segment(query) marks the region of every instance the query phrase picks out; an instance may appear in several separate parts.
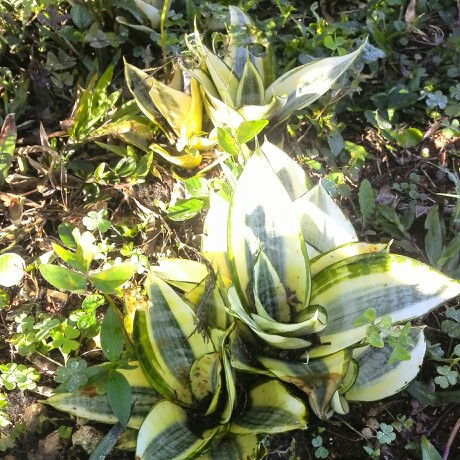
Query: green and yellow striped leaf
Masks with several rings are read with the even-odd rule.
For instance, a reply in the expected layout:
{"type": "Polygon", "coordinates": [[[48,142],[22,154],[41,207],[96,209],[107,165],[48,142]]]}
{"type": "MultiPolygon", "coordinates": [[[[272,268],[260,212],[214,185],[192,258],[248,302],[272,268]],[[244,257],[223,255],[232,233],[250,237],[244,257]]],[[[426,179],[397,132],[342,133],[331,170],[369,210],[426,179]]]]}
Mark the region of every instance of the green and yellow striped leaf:
{"type": "MultiPolygon", "coordinates": [[[[125,77],[128,87],[134,98],[137,104],[146,117],[155,123],[161,126],[158,122],[159,111],[152,99],[149,93],[152,83],[153,78],[146,73],[132,65],[126,62],[125,63],[125,77]]],[[[169,140],[172,141],[171,137],[169,140]]]]}
{"type": "Polygon", "coordinates": [[[146,290],[151,302],[147,310],[137,310],[134,318],[133,340],[138,358],[145,373],[154,388],[166,399],[177,401],[186,406],[193,406],[195,402],[189,383],[190,370],[195,361],[203,355],[214,352],[214,348],[211,342],[206,340],[201,333],[197,331],[194,311],[169,285],[151,272],[146,280],[146,290]]]}
{"type": "Polygon", "coordinates": [[[200,68],[195,68],[193,69],[186,69],[187,72],[199,83],[201,88],[207,96],[209,95],[219,100],[220,95],[208,73],[204,70],[200,68]]]}
{"type": "Polygon", "coordinates": [[[186,149],[184,154],[173,154],[158,144],[153,143],[149,145],[149,149],[161,156],[165,160],[172,164],[183,168],[190,169],[195,168],[201,164],[202,158],[201,154],[193,149],[190,150],[186,149]]]}
{"type": "Polygon", "coordinates": [[[300,309],[308,302],[310,288],[309,275],[309,267],[305,244],[303,240],[290,197],[262,152],[258,150],[253,153],[240,177],[231,200],[228,236],[228,253],[233,280],[241,296],[248,304],[250,301],[247,289],[252,277],[257,256],[260,250],[264,251],[286,289],[296,297],[300,309]]]}
{"type": "MultiPolygon", "coordinates": [[[[308,245],[312,246],[317,252],[321,253],[329,251],[339,246],[352,242],[357,241],[357,235],[352,225],[321,184],[318,184],[301,197],[294,201],[294,205],[301,227],[303,236],[308,245]]],[[[309,253],[310,258],[312,258],[310,252],[309,253]]]]}
{"type": "Polygon", "coordinates": [[[190,141],[194,136],[199,136],[202,132],[202,119],[203,103],[199,86],[197,81],[192,78],[191,80],[190,89],[191,93],[190,106],[189,110],[180,127],[180,138],[177,144],[179,150],[182,150],[183,146],[189,145],[190,141]]]}
{"type": "Polygon", "coordinates": [[[330,89],[333,84],[351,65],[361,52],[364,44],[357,50],[347,55],[321,59],[301,66],[291,70],[286,73],[273,82],[267,89],[265,93],[265,104],[273,95],[280,96],[287,95],[288,99],[286,104],[277,116],[277,123],[283,121],[291,115],[293,111],[302,109],[309,105],[330,89]]]}
{"type": "Polygon", "coordinates": [[[227,343],[228,356],[231,367],[241,372],[265,375],[271,377],[273,374],[262,366],[248,350],[258,350],[258,345],[249,327],[240,322],[241,323],[236,323],[228,335],[228,345],[227,343]]]}
{"type": "Polygon", "coordinates": [[[423,363],[426,349],[426,344],[423,329],[413,327],[409,334],[413,342],[413,346],[408,348],[411,356],[409,361],[399,361],[389,364],[389,358],[392,352],[392,348],[388,344],[383,348],[376,348],[369,346],[355,349],[353,353],[353,357],[356,361],[358,366],[358,373],[355,382],[351,387],[344,395],[348,401],[373,401],[382,399],[395,394],[403,390],[417,375],[423,363]]]}
{"type": "Polygon", "coordinates": [[[261,250],[257,256],[254,268],[253,284],[255,305],[257,311],[260,316],[280,322],[288,323],[291,319],[291,307],[288,302],[288,297],[286,291],[277,274],[273,266],[265,253],[261,250]]]}
{"type": "Polygon", "coordinates": [[[348,243],[338,247],[330,251],[323,253],[311,260],[310,267],[311,275],[312,277],[324,269],[335,263],[350,257],[360,254],[367,254],[383,252],[388,252],[389,244],[373,244],[362,242],[354,242],[352,243],[348,243]]]}
{"type": "MultiPolygon", "coordinates": [[[[72,414],[74,416],[83,418],[101,423],[113,424],[117,423],[118,419],[113,413],[106,394],[98,394],[92,386],[73,393],[59,393],[42,402],[50,405],[58,410],[72,414]]],[[[138,429],[154,404],[161,400],[161,396],[153,389],[136,361],[128,363],[136,368],[132,369],[118,369],[118,371],[125,376],[131,387],[132,413],[127,426],[138,429]]]]}
{"type": "Polygon", "coordinates": [[[208,114],[212,122],[215,127],[227,127],[232,128],[236,130],[242,122],[246,121],[242,114],[237,110],[228,104],[215,97],[207,93],[205,106],[208,114]]]}
{"type": "Polygon", "coordinates": [[[166,85],[153,77],[150,77],[149,82],[150,86],[149,95],[151,99],[159,111],[174,131],[177,137],[180,137],[181,132],[181,128],[190,111],[192,100],[191,96],[188,95],[181,91],[178,91],[166,85]]]}
{"type": "Polygon", "coordinates": [[[302,167],[298,164],[280,148],[270,142],[265,140],[260,149],[268,161],[278,177],[292,201],[296,200],[307,192],[311,187],[310,181],[302,167]]]}
{"type": "Polygon", "coordinates": [[[168,401],[159,401],[152,409],[146,418],[139,431],[136,450],[136,459],[141,460],[184,460],[193,458],[206,449],[216,435],[223,434],[224,428],[220,426],[210,429],[204,430],[200,433],[198,427],[194,426],[193,431],[189,425],[187,413],[183,408],[168,401]]]}
{"type": "Polygon", "coordinates": [[[311,342],[305,339],[298,337],[290,337],[279,334],[265,332],[255,321],[250,314],[247,313],[241,303],[241,301],[234,286],[230,286],[227,292],[227,296],[229,303],[229,313],[233,315],[242,321],[261,339],[273,347],[281,349],[299,349],[306,348],[311,345],[311,342]]]}
{"type": "Polygon", "coordinates": [[[246,407],[243,413],[235,418],[232,422],[229,429],[230,433],[241,435],[246,435],[262,433],[277,433],[284,432],[296,429],[305,429],[307,425],[308,414],[305,404],[301,399],[293,396],[283,384],[277,380],[272,379],[270,380],[262,380],[251,387],[248,393],[248,399],[246,407]]]}
{"type": "Polygon", "coordinates": [[[201,251],[203,255],[212,265],[215,271],[220,273],[222,279],[227,286],[231,278],[227,252],[227,231],[229,211],[229,202],[220,195],[212,191],[209,194],[210,207],[204,221],[204,229],[201,244],[201,251]]]}
{"type": "Polygon", "coordinates": [[[185,293],[189,293],[191,291],[207,277],[208,271],[205,265],[199,262],[187,259],[173,258],[166,258],[158,260],[158,265],[151,267],[151,272],[163,279],[165,281],[179,289],[185,293]]]}
{"type": "MultiPolygon", "coordinates": [[[[217,350],[221,349],[223,337],[221,332],[226,330],[232,324],[233,318],[228,313],[218,285],[222,282],[217,274],[214,286],[209,286],[208,278],[205,279],[185,296],[195,307],[199,306],[201,313],[206,319],[206,324],[210,332],[211,338],[217,350]],[[202,302],[205,295],[206,299],[202,302]],[[219,341],[217,344],[215,340],[219,341]]],[[[209,273],[208,277],[214,276],[209,273]]]]}
{"type": "Polygon", "coordinates": [[[263,104],[264,96],[264,84],[262,78],[257,69],[248,56],[247,56],[242,75],[238,85],[236,96],[235,106],[237,107],[245,105],[250,105],[259,106],[263,104]]]}
{"type": "Polygon", "coordinates": [[[293,323],[282,323],[268,319],[252,313],[251,316],[254,321],[264,332],[282,335],[288,337],[301,337],[309,334],[316,333],[324,329],[327,323],[327,312],[325,308],[320,306],[309,306],[298,314],[293,323]]]}
{"type": "Polygon", "coordinates": [[[217,389],[219,384],[222,365],[219,352],[214,352],[203,355],[194,362],[190,370],[190,384],[193,395],[198,402],[208,399],[217,393],[217,389]]]}
{"type": "Polygon", "coordinates": [[[196,458],[196,460],[234,460],[249,459],[254,460],[258,458],[264,458],[258,456],[259,452],[259,443],[257,435],[253,434],[242,436],[225,438],[218,444],[210,449],[204,454],[196,458]]]}
{"type": "Polygon", "coordinates": [[[202,45],[205,55],[205,64],[208,72],[211,77],[213,82],[219,93],[220,97],[223,102],[231,107],[235,107],[237,93],[239,82],[232,69],[223,61],[206,47],[202,45]]]}
{"type": "Polygon", "coordinates": [[[322,270],[312,278],[311,303],[323,305],[327,309],[328,317],[327,327],[317,335],[322,344],[309,351],[311,357],[325,356],[359,342],[364,339],[366,332],[366,325],[355,327],[355,320],[371,307],[377,311],[377,320],[384,315],[390,315],[394,322],[401,322],[426,314],[444,302],[460,294],[460,282],[449,278],[425,264],[410,258],[395,254],[376,253],[357,255],[338,262],[322,270]]]}
{"type": "MultiPolygon", "coordinates": [[[[232,27],[239,32],[245,34],[245,44],[253,43],[254,44],[258,43],[260,39],[257,36],[258,32],[256,27],[252,18],[245,13],[239,8],[229,4],[230,22],[232,27]]],[[[233,69],[237,77],[241,80],[248,53],[247,46],[238,46],[241,44],[239,36],[236,34],[229,34],[229,45],[228,50],[225,54],[224,59],[228,66],[233,69]]]]}
{"type": "Polygon", "coordinates": [[[349,350],[342,350],[331,355],[321,359],[310,360],[304,363],[299,363],[280,360],[272,358],[262,357],[258,358],[259,362],[279,379],[283,381],[294,385],[308,395],[311,408],[320,419],[327,419],[330,401],[340,385],[347,371],[351,358],[352,352],[349,350]]]}
{"type": "MultiPolygon", "coordinates": [[[[48,404],[58,410],[69,413],[74,416],[83,418],[100,423],[113,424],[117,423],[118,419],[113,413],[106,394],[100,395],[95,392],[82,390],[72,393],[59,393],[47,399],[44,403],[48,404]]],[[[138,429],[154,404],[162,399],[155,390],[142,388],[131,388],[131,400],[134,405],[132,413],[127,426],[138,429]]]]}
{"type": "Polygon", "coordinates": [[[271,99],[268,104],[256,105],[243,105],[238,108],[237,112],[241,115],[243,119],[248,121],[263,120],[269,120],[275,116],[282,108],[286,102],[286,98],[276,96],[271,99]]]}
{"type": "MultiPolygon", "coordinates": [[[[234,409],[237,403],[237,398],[235,378],[235,373],[234,369],[231,364],[228,348],[226,347],[222,352],[222,360],[224,368],[224,373],[226,389],[226,399],[225,406],[222,412],[221,417],[221,424],[228,423],[230,420],[234,409]]],[[[229,337],[234,327],[234,326],[229,328],[225,342],[227,344],[229,341],[229,337]]]]}

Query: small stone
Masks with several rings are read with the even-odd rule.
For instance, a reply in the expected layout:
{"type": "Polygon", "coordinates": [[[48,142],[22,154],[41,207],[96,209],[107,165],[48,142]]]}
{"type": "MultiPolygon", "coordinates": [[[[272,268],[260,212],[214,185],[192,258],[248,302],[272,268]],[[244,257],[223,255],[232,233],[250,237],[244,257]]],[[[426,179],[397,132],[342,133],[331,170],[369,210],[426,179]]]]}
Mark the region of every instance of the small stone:
{"type": "Polygon", "coordinates": [[[64,460],[66,457],[66,450],[70,443],[69,439],[60,438],[58,430],[56,430],[51,433],[44,439],[39,442],[38,451],[34,456],[34,460],[47,460],[51,459],[56,460],[64,460]]]}
{"type": "Polygon", "coordinates": [[[74,446],[80,446],[89,454],[91,454],[102,439],[104,435],[99,431],[93,427],[88,425],[84,425],[79,428],[72,436],[72,441],[74,446]]]}
{"type": "Polygon", "coordinates": [[[47,412],[47,407],[42,404],[38,403],[33,403],[25,408],[23,418],[25,426],[26,431],[30,433],[35,433],[39,435],[45,432],[49,425],[49,418],[47,412]]]}

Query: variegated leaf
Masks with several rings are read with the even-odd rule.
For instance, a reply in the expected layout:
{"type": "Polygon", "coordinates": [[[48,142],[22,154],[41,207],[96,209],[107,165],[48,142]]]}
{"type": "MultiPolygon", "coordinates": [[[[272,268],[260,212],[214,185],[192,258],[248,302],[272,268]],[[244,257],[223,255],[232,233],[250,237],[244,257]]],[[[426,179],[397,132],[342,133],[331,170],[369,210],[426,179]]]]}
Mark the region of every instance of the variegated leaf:
{"type": "Polygon", "coordinates": [[[189,380],[190,370],[195,361],[203,355],[215,351],[211,341],[205,339],[201,333],[197,331],[193,309],[167,284],[151,272],[146,283],[146,290],[151,302],[147,310],[139,310],[135,313],[133,339],[137,355],[145,374],[149,379],[153,387],[164,397],[173,401],[177,401],[186,406],[193,406],[194,400],[190,387],[189,380]]]}
{"type": "Polygon", "coordinates": [[[323,253],[311,260],[310,268],[312,277],[322,270],[335,263],[350,257],[360,254],[384,252],[388,252],[389,244],[371,244],[363,242],[354,242],[342,245],[330,251],[323,253]]]}
{"type": "Polygon", "coordinates": [[[302,400],[292,395],[284,385],[277,380],[272,379],[270,380],[263,380],[255,384],[248,392],[248,402],[244,412],[233,420],[229,430],[232,434],[245,435],[261,433],[278,433],[296,429],[306,429],[308,415],[306,405],[302,400]]]}
{"type": "Polygon", "coordinates": [[[264,96],[264,84],[262,78],[257,69],[248,57],[247,57],[241,78],[237,89],[235,105],[237,107],[245,105],[251,105],[258,106],[263,104],[264,96]]]}
{"type": "Polygon", "coordinates": [[[347,243],[357,241],[357,235],[352,225],[321,184],[318,184],[301,197],[294,201],[294,207],[295,207],[305,241],[320,253],[329,251],[347,243]]]}
{"type": "Polygon", "coordinates": [[[266,140],[259,149],[263,153],[280,180],[292,201],[296,200],[307,192],[311,187],[310,181],[302,167],[298,164],[280,148],[267,140],[266,140]]]}
{"type": "Polygon", "coordinates": [[[351,358],[351,350],[343,350],[329,356],[319,359],[311,360],[304,363],[298,363],[264,357],[259,357],[258,360],[279,379],[283,381],[294,385],[308,395],[311,408],[320,419],[328,419],[328,410],[331,399],[339,387],[347,371],[351,358]]]}
{"type": "Polygon", "coordinates": [[[424,334],[422,328],[412,328],[408,336],[412,338],[413,344],[408,350],[411,356],[409,361],[399,361],[389,364],[389,358],[392,352],[391,347],[387,344],[382,348],[376,348],[369,346],[355,349],[353,353],[353,357],[356,361],[358,366],[358,373],[355,382],[345,394],[345,398],[349,401],[374,401],[382,399],[395,394],[405,388],[417,375],[422,365],[426,350],[426,344],[424,334]]]}
{"type": "Polygon", "coordinates": [[[449,278],[425,264],[401,255],[381,253],[362,254],[347,258],[322,270],[312,278],[312,287],[311,302],[322,305],[327,309],[328,317],[327,327],[318,334],[322,345],[310,350],[310,356],[325,356],[359,342],[365,338],[366,326],[354,326],[355,320],[371,307],[377,311],[377,320],[384,315],[390,315],[394,322],[402,322],[426,314],[444,302],[460,294],[460,282],[449,278]]]}
{"type": "Polygon", "coordinates": [[[265,104],[273,95],[280,96],[287,95],[288,101],[276,118],[277,123],[283,121],[291,115],[295,110],[299,110],[309,105],[326,92],[333,84],[351,65],[361,52],[364,44],[357,50],[347,55],[320,59],[316,61],[302,65],[287,72],[272,83],[267,89],[265,95],[265,104]]]}
{"type": "Polygon", "coordinates": [[[216,436],[221,435],[225,432],[225,428],[218,425],[214,428],[205,430],[201,433],[198,432],[197,427],[190,427],[187,413],[179,406],[167,401],[159,401],[152,409],[139,430],[136,449],[136,459],[141,460],[184,460],[193,458],[203,452],[216,436]]]}
{"type": "Polygon", "coordinates": [[[298,221],[294,212],[292,202],[285,189],[262,152],[256,150],[248,161],[244,170],[240,177],[231,200],[228,236],[229,240],[228,253],[233,280],[241,296],[249,303],[250,299],[247,290],[249,284],[252,280],[253,268],[260,249],[264,251],[286,289],[297,299],[299,311],[306,303],[309,296],[309,270],[305,244],[301,235],[298,221]]]}

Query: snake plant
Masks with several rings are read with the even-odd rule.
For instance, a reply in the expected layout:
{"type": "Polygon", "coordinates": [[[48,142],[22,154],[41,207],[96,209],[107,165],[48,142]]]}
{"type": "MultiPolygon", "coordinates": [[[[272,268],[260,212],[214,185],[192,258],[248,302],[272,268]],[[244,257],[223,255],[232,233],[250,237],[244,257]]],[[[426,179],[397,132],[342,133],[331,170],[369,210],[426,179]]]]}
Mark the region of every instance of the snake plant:
{"type": "MultiPolygon", "coordinates": [[[[277,147],[267,141],[252,153],[230,196],[212,193],[210,209],[205,221],[202,251],[205,262],[166,258],[150,269],[145,285],[149,301],[141,304],[135,312],[132,339],[139,364],[132,385],[141,405],[135,409],[128,425],[139,429],[135,457],[141,460],[261,458],[258,435],[307,428],[307,403],[319,418],[326,419],[335,412],[346,413],[351,402],[378,400],[399,392],[415,378],[423,362],[426,346],[422,327],[410,326],[409,320],[423,315],[460,293],[460,283],[414,259],[390,253],[388,245],[359,242],[353,226],[321,185],[311,186],[300,166],[277,147]],[[371,307],[374,313],[373,324],[392,321],[381,333],[382,344],[377,346],[368,339],[369,325],[362,321],[371,307]],[[404,336],[405,356],[391,359],[396,340],[404,336]],[[146,415],[146,405],[150,402],[152,407],[146,415]]],[[[91,405],[88,394],[57,396],[49,402],[55,407],[101,421],[114,422],[104,398],[91,405]]]]}
{"type": "Polygon", "coordinates": [[[228,45],[221,58],[204,44],[197,32],[189,38],[189,47],[199,66],[188,70],[195,79],[199,82],[204,93],[204,104],[214,126],[236,128],[244,121],[265,119],[270,120],[269,129],[286,120],[294,111],[303,109],[323,95],[352,64],[360,53],[364,44],[354,52],[340,56],[317,59],[293,69],[276,78],[276,63],[269,44],[263,43],[265,50],[262,54],[251,51],[260,46],[259,33],[252,19],[235,6],[230,6],[230,22],[234,33],[230,35],[228,45]]]}
{"type": "Polygon", "coordinates": [[[158,126],[169,143],[163,144],[149,140],[151,136],[145,134],[145,127],[136,133],[124,134],[124,139],[134,143],[139,147],[152,150],[164,159],[177,166],[191,169],[199,165],[203,154],[211,155],[218,141],[213,128],[220,127],[236,129],[246,121],[271,120],[270,128],[285,120],[295,111],[305,108],[328,90],[333,84],[353,63],[361,51],[362,46],[352,53],[341,56],[318,59],[291,70],[276,79],[274,57],[268,44],[263,57],[252,53],[250,49],[256,37],[255,26],[249,17],[236,7],[230,6],[230,21],[233,28],[238,30],[237,36],[245,36],[243,44],[231,36],[229,46],[222,59],[204,44],[197,31],[187,39],[193,60],[188,61],[184,58],[179,58],[167,84],[130,64],[125,63],[125,75],[128,86],[139,108],[148,120],[158,126]],[[207,114],[211,122],[206,119],[207,114]]]}

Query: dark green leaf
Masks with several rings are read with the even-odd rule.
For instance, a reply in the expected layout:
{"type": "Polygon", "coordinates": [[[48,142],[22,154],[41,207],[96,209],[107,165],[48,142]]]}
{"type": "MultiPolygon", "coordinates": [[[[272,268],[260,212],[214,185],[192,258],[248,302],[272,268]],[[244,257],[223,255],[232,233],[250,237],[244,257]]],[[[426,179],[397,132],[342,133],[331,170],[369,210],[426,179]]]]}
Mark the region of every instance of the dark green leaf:
{"type": "Polygon", "coordinates": [[[374,195],[374,191],[370,183],[366,178],[361,183],[359,189],[358,195],[360,210],[364,221],[369,221],[374,213],[375,208],[374,195]]]}
{"type": "Polygon", "coordinates": [[[71,9],[71,14],[72,20],[77,27],[81,30],[88,28],[92,23],[94,19],[92,14],[90,10],[85,6],[77,3],[71,9]]]}
{"type": "Polygon", "coordinates": [[[452,403],[457,403],[460,399],[460,391],[438,391],[432,390],[418,381],[414,381],[406,390],[411,396],[419,401],[424,404],[429,405],[442,405],[452,403]]]}
{"type": "Polygon", "coordinates": [[[445,312],[446,319],[447,318],[448,318],[452,319],[457,322],[460,323],[460,309],[456,309],[453,307],[448,307],[445,312]]]}
{"type": "Polygon", "coordinates": [[[60,383],[58,390],[60,392],[74,392],[85,385],[87,383],[88,379],[84,371],[86,370],[87,364],[85,360],[81,359],[69,358],[65,366],[62,366],[57,369],[54,379],[57,383],[60,383]]]}
{"type": "Polygon", "coordinates": [[[425,229],[427,229],[427,233],[425,237],[425,249],[426,253],[431,265],[436,267],[442,251],[443,245],[443,228],[440,220],[437,206],[433,206],[427,216],[425,222],[425,229]]]}
{"type": "Polygon", "coordinates": [[[122,325],[119,317],[112,306],[109,306],[102,322],[101,327],[100,336],[102,352],[108,360],[114,362],[120,357],[124,342],[123,326],[122,325]]]}
{"type": "Polygon", "coordinates": [[[122,425],[126,428],[131,412],[131,388],[128,381],[124,375],[118,372],[114,372],[109,375],[107,383],[107,398],[114,414],[122,425]]]}
{"type": "Polygon", "coordinates": [[[333,156],[336,157],[339,155],[344,147],[344,140],[342,135],[338,133],[337,133],[327,136],[327,140],[333,156]]]}
{"type": "Polygon", "coordinates": [[[96,447],[90,456],[89,460],[103,460],[110,454],[123,432],[125,428],[121,423],[116,423],[104,437],[96,447]]]}

